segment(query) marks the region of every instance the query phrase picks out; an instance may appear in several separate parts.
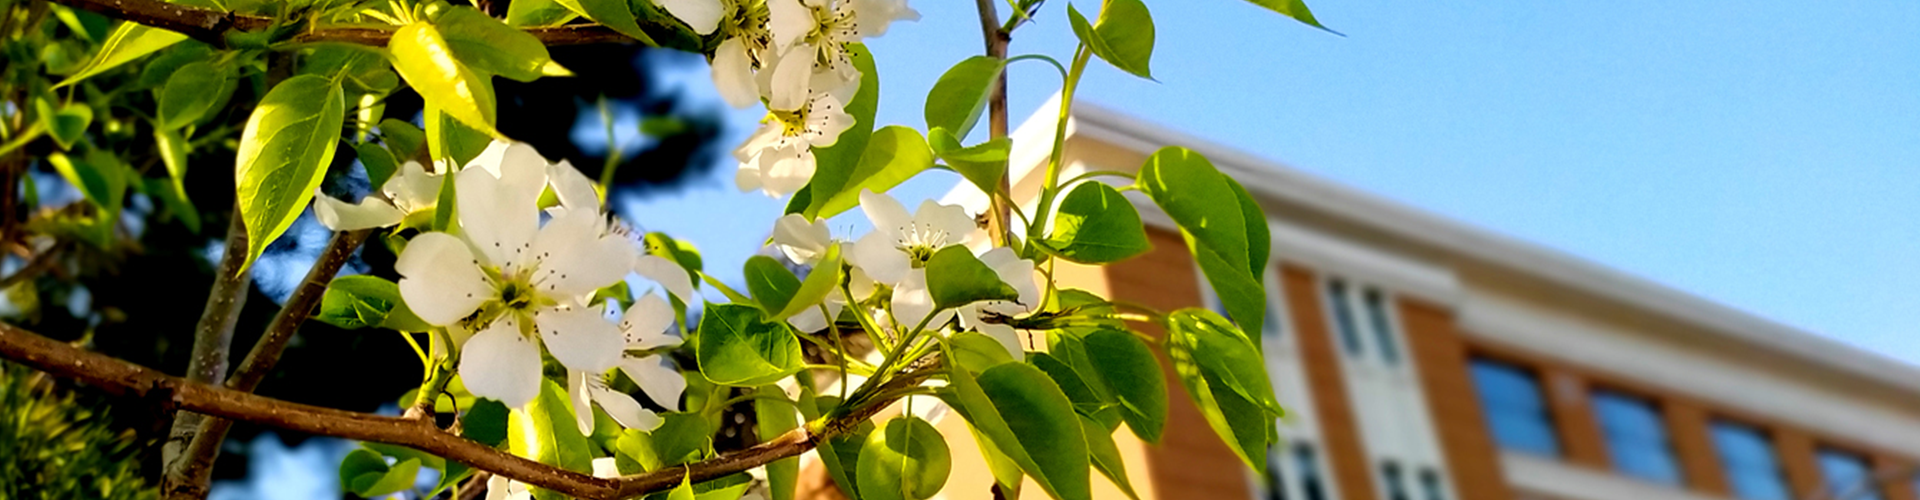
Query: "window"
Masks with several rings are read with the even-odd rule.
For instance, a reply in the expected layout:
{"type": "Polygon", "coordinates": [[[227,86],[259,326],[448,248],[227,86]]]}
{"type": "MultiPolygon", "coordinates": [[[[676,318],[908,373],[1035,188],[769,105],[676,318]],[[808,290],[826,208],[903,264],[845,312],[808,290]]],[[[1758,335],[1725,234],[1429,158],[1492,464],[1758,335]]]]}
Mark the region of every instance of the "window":
{"type": "Polygon", "coordinates": [[[1420,474],[1420,481],[1425,494],[1424,500],[1446,500],[1439,474],[1437,471],[1430,467],[1422,470],[1420,474]]]}
{"type": "Polygon", "coordinates": [[[1482,358],[1472,360],[1471,372],[1487,421],[1498,444],[1503,448],[1546,456],[1560,456],[1560,451],[1554,424],[1550,416],[1537,378],[1533,372],[1514,365],[1482,358]]]}
{"type": "Polygon", "coordinates": [[[1358,357],[1361,353],[1361,345],[1354,314],[1347,299],[1347,289],[1344,281],[1336,279],[1328,281],[1327,288],[1327,298],[1332,306],[1336,328],[1348,355],[1358,357]]]}
{"type": "Polygon", "coordinates": [[[1386,461],[1381,464],[1381,473],[1387,494],[1387,500],[1411,500],[1405,488],[1403,474],[1398,464],[1392,461],[1386,461]]]}
{"type": "Polygon", "coordinates": [[[1279,313],[1279,307],[1276,302],[1279,297],[1270,297],[1268,306],[1265,311],[1265,315],[1263,329],[1263,333],[1266,337],[1276,339],[1281,337],[1285,330],[1285,326],[1282,322],[1279,313]]]}
{"type": "Polygon", "coordinates": [[[1383,294],[1377,289],[1369,287],[1364,291],[1364,302],[1377,342],[1376,348],[1384,362],[1390,365],[1398,363],[1399,354],[1394,339],[1394,332],[1383,294]]]}
{"type": "Polygon", "coordinates": [[[1716,421],[1711,424],[1711,435],[1729,485],[1735,497],[1745,500],[1791,500],[1790,490],[1785,483],[1775,450],[1769,438],[1759,429],[1747,425],[1724,421],[1716,421]]]}
{"type": "Polygon", "coordinates": [[[1269,448],[1267,455],[1267,461],[1265,475],[1264,494],[1259,497],[1265,500],[1287,500],[1287,490],[1283,472],[1282,462],[1287,458],[1282,449],[1269,448]]]}
{"type": "Polygon", "coordinates": [[[1821,448],[1816,455],[1830,495],[1835,498],[1843,498],[1847,500],[1881,500],[1883,497],[1865,458],[1861,455],[1829,448],[1821,448]]]}
{"type": "Polygon", "coordinates": [[[1326,492],[1325,480],[1318,461],[1317,454],[1312,446],[1306,443],[1295,443],[1293,450],[1293,455],[1299,475],[1303,500],[1327,500],[1329,496],[1326,492]]]}
{"type": "Polygon", "coordinates": [[[1592,393],[1592,404],[1616,470],[1627,475],[1663,484],[1676,485],[1681,483],[1680,472],[1663,418],[1654,403],[1647,399],[1606,390],[1597,390],[1592,393]]]}

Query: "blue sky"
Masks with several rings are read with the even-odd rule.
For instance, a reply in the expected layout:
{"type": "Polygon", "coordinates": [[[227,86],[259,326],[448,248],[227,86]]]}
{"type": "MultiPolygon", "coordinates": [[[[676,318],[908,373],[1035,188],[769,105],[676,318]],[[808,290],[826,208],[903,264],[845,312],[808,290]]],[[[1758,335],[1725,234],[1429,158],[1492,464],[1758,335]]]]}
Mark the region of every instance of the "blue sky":
{"type": "MultiPolygon", "coordinates": [[[[1094,63],[1080,97],[1446,216],[1564,251],[1886,355],[1920,364],[1920,222],[1920,37],[1920,2],[1894,1],[1817,5],[1800,2],[1376,2],[1314,0],[1316,14],[1345,37],[1313,30],[1239,0],[1149,0],[1159,31],[1152,69],[1159,82],[1143,81],[1094,63]]],[[[879,123],[921,126],[922,95],[949,65],[981,50],[972,2],[916,0],[923,21],[899,25],[872,43],[883,80],[879,123]]],[[[732,190],[729,164],[695,188],[642,202],[642,224],[694,239],[715,266],[736,267],[766,233],[782,202],[732,190]]],[[[1015,36],[1012,52],[1068,57],[1074,45],[1059,0],[1015,36]]],[[[1058,76],[1041,63],[1026,63],[1013,69],[1011,107],[1018,122],[1058,88],[1058,76]]],[[[900,198],[938,197],[956,178],[930,173],[895,191],[900,198]]],[[[754,111],[735,112],[740,137],[752,127],[754,111]]],[[[680,83],[710,94],[702,73],[680,83]]],[[[857,216],[836,221],[836,230],[854,227],[857,216]]],[[[718,273],[737,281],[737,269],[718,273]]]]}

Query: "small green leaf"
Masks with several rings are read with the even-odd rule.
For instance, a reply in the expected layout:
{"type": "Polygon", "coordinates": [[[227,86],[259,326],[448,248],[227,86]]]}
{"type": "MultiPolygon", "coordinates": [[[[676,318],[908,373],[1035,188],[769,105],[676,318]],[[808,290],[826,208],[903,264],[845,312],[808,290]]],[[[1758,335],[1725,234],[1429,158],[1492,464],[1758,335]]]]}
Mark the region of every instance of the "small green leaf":
{"type": "Polygon", "coordinates": [[[681,265],[691,275],[696,275],[703,270],[703,260],[698,250],[690,243],[676,240],[664,233],[653,232],[646,234],[644,240],[648,254],[667,258],[681,265]]]}
{"type": "Polygon", "coordinates": [[[83,103],[69,103],[55,107],[52,101],[45,98],[35,99],[34,105],[42,126],[46,128],[49,135],[62,150],[70,150],[86,131],[93,118],[93,111],[83,103]]]}
{"type": "Polygon", "coordinates": [[[1236,182],[1221,173],[1203,156],[1186,148],[1166,147],[1156,152],[1139,171],[1135,183],[1170,216],[1181,229],[1204,274],[1237,324],[1248,331],[1260,331],[1265,315],[1266,303],[1263,286],[1269,241],[1263,212],[1236,182]]]}
{"type": "Polygon", "coordinates": [[[1091,498],[1089,469],[1091,465],[1086,441],[1068,397],[1039,369],[1024,363],[1005,363],[983,371],[977,379],[963,370],[950,372],[950,385],[938,395],[951,406],[992,446],[1011,460],[1054,498],[1065,500],[1085,500],[1091,498]]]}
{"type": "Polygon", "coordinates": [[[746,262],[743,271],[748,291],[764,311],[768,311],[770,319],[784,319],[777,317],[774,313],[785,309],[801,285],[800,280],[789,270],[777,260],[766,256],[753,256],[746,262]]]}
{"type": "Polygon", "coordinates": [[[805,191],[806,200],[798,193],[786,213],[803,213],[811,217],[822,218],[834,216],[858,205],[858,195],[863,189],[883,193],[932,166],[934,157],[925,140],[919,132],[903,126],[891,125],[873,132],[862,155],[853,171],[842,180],[852,180],[828,189],[829,184],[817,174],[814,181],[805,191]]]}
{"type": "Polygon", "coordinates": [[[517,0],[509,4],[505,21],[509,26],[521,27],[557,26],[577,17],[578,15],[552,0],[517,0]]]}
{"type": "Polygon", "coordinates": [[[436,455],[404,446],[372,442],[362,442],[361,446],[397,460],[417,460],[422,467],[434,469],[441,469],[445,467],[446,460],[436,455]]]}
{"type": "Polygon", "coordinates": [[[107,39],[98,52],[84,67],[58,84],[54,88],[69,86],[87,78],[159,50],[188,39],[186,35],[158,28],[154,28],[133,22],[122,22],[107,39]]]}
{"type": "MultiPolygon", "coordinates": [[[[423,111],[423,119],[426,124],[425,132],[429,155],[432,161],[444,163],[449,162],[458,165],[464,165],[480,154],[494,139],[486,132],[470,126],[444,113],[438,108],[428,104],[423,111]]],[[[493,107],[491,85],[487,84],[485,94],[488,101],[484,104],[489,110],[493,107]]]]}
{"type": "Polygon", "coordinates": [[[1130,333],[1104,328],[1086,336],[1082,343],[1089,363],[1120,404],[1122,417],[1134,434],[1147,443],[1158,443],[1166,423],[1168,406],[1166,382],[1161,374],[1158,362],[1146,344],[1130,333]]]}
{"type": "Polygon", "coordinates": [[[412,313],[403,300],[396,284],[383,278],[367,275],[355,275],[336,278],[329,285],[323,296],[316,319],[346,329],[380,327],[403,331],[430,331],[433,327],[412,313]]]}
{"type": "Polygon", "coordinates": [[[641,29],[627,0],[554,0],[555,2],[580,15],[605,26],[617,32],[633,38],[648,46],[659,45],[650,36],[641,29]]]}
{"type": "Polygon", "coordinates": [[[840,281],[842,271],[841,245],[831,245],[795,291],[785,306],[772,316],[773,319],[785,319],[822,303],[830,293],[834,292],[840,281]]]}
{"type": "Polygon", "coordinates": [[[385,144],[392,153],[397,163],[403,164],[409,160],[418,161],[425,165],[429,160],[426,144],[426,136],[424,131],[411,123],[391,118],[382,120],[379,124],[379,130],[385,144]]]}
{"type": "Polygon", "coordinates": [[[986,106],[994,84],[1000,77],[1006,65],[1003,59],[983,56],[973,56],[956,64],[940,77],[928,94],[924,111],[928,130],[943,128],[951,132],[956,138],[965,138],[976,124],[986,106]]]}
{"type": "Polygon", "coordinates": [[[1089,264],[1101,264],[1121,261],[1141,254],[1151,249],[1140,218],[1132,203],[1110,186],[1096,182],[1088,182],[1075,187],[1061,203],[1054,216],[1052,231],[1046,243],[1070,261],[1089,264]]]}
{"type": "MultiPolygon", "coordinates": [[[[419,93],[429,106],[469,127],[491,136],[500,135],[494,128],[495,112],[492,90],[484,78],[457,59],[444,33],[436,26],[424,21],[410,24],[395,31],[388,45],[394,67],[405,81],[419,93]]],[[[431,130],[435,125],[429,116],[428,126],[431,130]]]]}
{"type": "Polygon", "coordinates": [[[488,399],[476,399],[461,420],[462,426],[462,436],[489,446],[496,446],[505,440],[508,434],[507,426],[509,418],[509,410],[499,401],[488,399]]]}
{"type": "Polygon", "coordinates": [[[455,6],[433,21],[456,59],[475,70],[524,82],[535,80],[544,75],[565,76],[571,74],[552,61],[545,45],[530,33],[510,26],[470,6],[455,6]]]}
{"type": "Polygon", "coordinates": [[[360,496],[371,498],[377,498],[382,497],[411,489],[417,478],[421,463],[417,460],[409,459],[393,464],[388,471],[376,477],[365,475],[356,478],[353,485],[353,491],[360,496]]]}
{"type": "Polygon", "coordinates": [[[651,432],[634,429],[626,429],[615,442],[616,459],[624,473],[651,472],[665,467],[698,461],[711,454],[712,430],[705,418],[697,414],[687,413],[668,413],[662,415],[663,423],[651,432]]]}
{"type": "MultiPolygon", "coordinates": [[[[868,144],[874,133],[875,116],[880,92],[879,79],[870,51],[862,44],[853,43],[846,46],[848,58],[862,76],[859,90],[845,105],[845,112],[856,121],[837,138],[833,146],[813,149],[817,170],[807,186],[795,194],[786,209],[786,213],[806,213],[814,217],[825,217],[831,215],[823,206],[839,193],[850,193],[857,201],[858,187],[867,178],[855,175],[856,170],[866,170],[868,164],[864,157],[868,152],[868,144]]],[[[892,164],[879,162],[877,157],[874,172],[892,164]]],[[[911,152],[911,147],[902,151],[911,152]]]]}
{"type": "Polygon", "coordinates": [[[1289,17],[1308,25],[1337,35],[1341,33],[1328,28],[1318,21],[1303,0],[1246,0],[1252,3],[1289,17]]]}
{"type": "Polygon", "coordinates": [[[195,123],[219,110],[237,86],[231,66],[202,61],[184,65],[170,77],[159,92],[157,108],[157,126],[161,128],[176,129],[195,123]]]}
{"type": "MultiPolygon", "coordinates": [[[[776,385],[769,385],[758,388],[757,393],[765,397],[754,400],[754,404],[758,436],[761,442],[766,442],[788,431],[799,427],[800,421],[797,417],[794,404],[787,400],[783,391],[776,385]],[[766,398],[779,398],[775,400],[766,398]]],[[[768,486],[773,500],[794,500],[800,466],[798,457],[789,457],[772,462],[766,465],[768,486]]]]}
{"type": "Polygon", "coordinates": [[[998,274],[975,257],[970,250],[962,246],[954,245],[936,252],[926,263],[926,276],[928,289],[937,310],[944,310],[986,300],[1018,300],[1018,292],[999,278],[998,274]]]}
{"type": "Polygon", "coordinates": [[[693,485],[691,478],[691,470],[689,469],[686,474],[683,474],[684,478],[680,485],[672,489],[667,495],[666,500],[696,500],[693,485]]]}
{"type": "MultiPolygon", "coordinates": [[[[512,454],[533,459],[541,463],[583,473],[591,471],[591,458],[588,441],[579,431],[565,390],[552,380],[542,380],[542,392],[523,409],[510,412],[507,443],[512,454]]],[[[543,500],[558,500],[564,497],[556,492],[537,487],[532,489],[535,498],[543,500]]]]}
{"type": "Polygon", "coordinates": [[[397,170],[399,166],[393,154],[386,148],[372,142],[362,142],[353,145],[357,157],[366,171],[371,185],[376,191],[382,188],[397,170]]]}
{"type": "Polygon", "coordinates": [[[242,134],[237,154],[237,169],[239,205],[248,235],[247,265],[257,258],[265,248],[287,230],[308,204],[332,160],[345,117],[344,93],[336,82],[316,75],[300,75],[285,80],[268,92],[253,112],[242,134]]]}
{"type": "Polygon", "coordinates": [[[1067,7],[1073,30],[1080,40],[1096,55],[1118,68],[1143,78],[1152,79],[1149,66],[1154,44],[1155,28],[1148,9],[1141,0],[1105,0],[1098,20],[1091,24],[1071,4],[1067,7]]]}
{"type": "Polygon", "coordinates": [[[1117,486],[1130,498],[1135,500],[1139,498],[1126,474],[1124,461],[1108,429],[1088,416],[1080,415],[1079,419],[1088,447],[1091,460],[1095,468],[1117,486]]]}
{"type": "Polygon", "coordinates": [[[344,457],[338,471],[342,486],[349,490],[354,490],[353,486],[358,478],[369,476],[379,478],[391,469],[384,459],[379,453],[365,449],[354,449],[344,457]]]}
{"type": "Polygon", "coordinates": [[[923,500],[936,495],[945,484],[951,471],[951,455],[942,435],[930,424],[924,420],[910,416],[903,416],[888,421],[880,431],[872,433],[861,450],[858,460],[858,489],[863,500],[923,500]]]}
{"type": "Polygon", "coordinates": [[[994,192],[998,190],[1002,177],[1006,174],[1012,139],[1005,137],[996,138],[984,143],[973,146],[961,146],[957,137],[941,127],[929,131],[928,142],[936,156],[946,161],[948,165],[984,192],[994,192]]]}
{"type": "Polygon", "coordinates": [[[149,88],[163,85],[179,68],[194,62],[214,59],[214,51],[206,44],[195,42],[175,45],[157,52],[152,59],[143,64],[139,76],[134,84],[134,88],[149,88]]]}
{"type": "Polygon", "coordinates": [[[1073,367],[1047,353],[1031,353],[1028,358],[1028,362],[1049,376],[1068,398],[1077,413],[1088,415],[1097,413],[1108,406],[1103,394],[1094,390],[1073,367]]]}
{"type": "Polygon", "coordinates": [[[977,373],[997,365],[1014,361],[1007,349],[997,340],[975,331],[967,331],[952,336],[949,342],[956,362],[961,368],[977,373]]]}
{"type": "Polygon", "coordinates": [[[1266,449],[1278,439],[1272,425],[1284,412],[1274,398],[1263,360],[1256,346],[1226,319],[1206,309],[1189,308],[1176,311],[1168,317],[1167,349],[1175,371],[1209,424],[1250,468],[1257,471],[1266,465],[1266,449]]]}
{"type": "Polygon", "coordinates": [[[90,154],[85,160],[77,159],[62,153],[55,153],[48,156],[47,160],[66,181],[80,190],[82,194],[104,212],[117,215],[123,204],[122,200],[127,186],[127,176],[132,172],[125,172],[120,166],[117,159],[105,154],[90,154]]]}
{"type": "Polygon", "coordinates": [[[758,308],[749,305],[724,304],[708,306],[699,326],[697,356],[701,371],[709,380],[722,385],[753,386],[771,383],[799,371],[804,364],[798,340],[784,322],[766,321],[758,308]]]}

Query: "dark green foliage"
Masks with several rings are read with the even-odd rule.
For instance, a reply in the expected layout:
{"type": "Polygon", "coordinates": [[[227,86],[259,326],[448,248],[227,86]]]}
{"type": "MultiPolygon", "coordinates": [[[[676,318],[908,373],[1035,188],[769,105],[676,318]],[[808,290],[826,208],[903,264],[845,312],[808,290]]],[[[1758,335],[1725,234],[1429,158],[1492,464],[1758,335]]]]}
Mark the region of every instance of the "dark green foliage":
{"type": "Polygon", "coordinates": [[[107,499],[158,499],[158,489],[140,473],[143,452],[156,443],[142,442],[131,429],[117,428],[107,414],[105,401],[57,387],[48,377],[7,361],[0,363],[0,423],[0,477],[0,497],[17,500],[94,498],[107,499]]]}

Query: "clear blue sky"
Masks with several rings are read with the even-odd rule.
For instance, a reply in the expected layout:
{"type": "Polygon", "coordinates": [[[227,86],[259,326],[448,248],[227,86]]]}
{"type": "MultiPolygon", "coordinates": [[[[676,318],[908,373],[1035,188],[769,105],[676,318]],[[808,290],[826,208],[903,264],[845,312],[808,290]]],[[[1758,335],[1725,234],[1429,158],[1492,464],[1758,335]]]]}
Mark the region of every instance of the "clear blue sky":
{"type": "MultiPolygon", "coordinates": [[[[1159,29],[1151,83],[1095,63],[1081,89],[1083,98],[1450,217],[1561,250],[1889,356],[1920,364],[1920,89],[1920,2],[1894,1],[1818,5],[1801,2],[1414,2],[1312,1],[1321,19],[1346,37],[1319,32],[1238,0],[1148,0],[1159,29]]],[[[921,126],[922,95],[949,65],[981,50],[972,1],[914,0],[923,21],[899,25],[871,44],[879,60],[882,83],[880,123],[921,126]]],[[[707,183],[644,203],[646,226],[692,237],[714,263],[734,267],[764,238],[780,203],[732,190],[729,164],[707,183]]],[[[1013,52],[1070,56],[1073,41],[1059,0],[1015,36],[1013,52]]],[[[1058,76],[1040,63],[1015,66],[1012,105],[1017,122],[1058,88],[1058,76]]],[[[902,198],[938,197],[955,181],[950,175],[927,175],[895,192],[902,198]]],[[[749,111],[734,114],[742,136],[757,117],[749,111]]],[[[693,74],[683,84],[705,90],[704,74],[693,74]]],[[[836,222],[836,231],[854,227],[857,216],[836,222]]],[[[737,281],[737,269],[719,275],[737,281]]]]}

